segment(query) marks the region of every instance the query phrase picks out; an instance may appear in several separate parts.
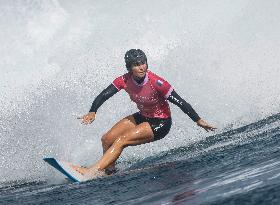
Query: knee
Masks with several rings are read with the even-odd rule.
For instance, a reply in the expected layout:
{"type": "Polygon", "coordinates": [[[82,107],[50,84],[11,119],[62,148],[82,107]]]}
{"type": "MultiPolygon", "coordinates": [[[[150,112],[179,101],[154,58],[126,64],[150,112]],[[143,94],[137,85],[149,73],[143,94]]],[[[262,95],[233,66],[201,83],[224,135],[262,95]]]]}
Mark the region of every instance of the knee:
{"type": "Polygon", "coordinates": [[[119,137],[115,140],[114,145],[119,147],[123,148],[127,146],[127,141],[125,136],[120,136],[122,137],[119,137]]]}
{"type": "Polygon", "coordinates": [[[104,134],[101,138],[102,145],[103,144],[111,144],[111,140],[109,140],[113,138],[109,135],[111,134],[104,134]]]}

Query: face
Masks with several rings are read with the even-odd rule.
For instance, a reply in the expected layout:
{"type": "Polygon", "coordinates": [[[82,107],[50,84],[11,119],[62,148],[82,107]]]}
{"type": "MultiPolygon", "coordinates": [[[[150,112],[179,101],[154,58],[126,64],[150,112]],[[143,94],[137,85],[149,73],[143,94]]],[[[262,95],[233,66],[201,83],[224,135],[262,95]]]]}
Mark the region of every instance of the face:
{"type": "Polygon", "coordinates": [[[139,64],[133,65],[131,71],[134,77],[138,78],[142,78],[146,76],[145,75],[147,71],[147,64],[145,63],[143,64],[139,64]]]}

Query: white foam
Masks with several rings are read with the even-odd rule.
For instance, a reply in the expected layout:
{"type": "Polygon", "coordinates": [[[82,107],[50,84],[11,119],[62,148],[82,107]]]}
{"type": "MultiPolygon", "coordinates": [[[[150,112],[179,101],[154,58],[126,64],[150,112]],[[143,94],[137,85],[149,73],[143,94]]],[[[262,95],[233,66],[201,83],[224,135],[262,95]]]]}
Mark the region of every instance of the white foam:
{"type": "MultiPolygon", "coordinates": [[[[87,112],[94,97],[117,76],[125,72],[123,57],[125,51],[131,48],[141,48],[147,53],[150,69],[168,80],[177,92],[190,102],[199,114],[208,121],[222,129],[237,127],[247,123],[252,122],[279,111],[280,99],[278,91],[280,71],[278,67],[280,59],[279,24],[279,2],[275,0],[268,2],[259,0],[255,1],[247,0],[210,2],[192,1],[128,1],[121,4],[117,2],[84,2],[79,4],[69,1],[53,1],[43,2],[18,2],[8,1],[0,3],[0,72],[0,139],[0,174],[1,180],[19,179],[25,176],[36,179],[45,178],[48,171],[40,160],[45,155],[57,156],[66,160],[89,165],[97,160],[102,153],[100,138],[117,120],[136,111],[136,107],[123,92],[116,95],[99,110],[95,122],[89,126],[81,126],[75,118],[87,112]]],[[[165,150],[196,141],[206,136],[203,130],[199,128],[177,108],[172,105],[173,127],[168,137],[155,143],[126,149],[121,160],[138,160],[165,150]]]]}

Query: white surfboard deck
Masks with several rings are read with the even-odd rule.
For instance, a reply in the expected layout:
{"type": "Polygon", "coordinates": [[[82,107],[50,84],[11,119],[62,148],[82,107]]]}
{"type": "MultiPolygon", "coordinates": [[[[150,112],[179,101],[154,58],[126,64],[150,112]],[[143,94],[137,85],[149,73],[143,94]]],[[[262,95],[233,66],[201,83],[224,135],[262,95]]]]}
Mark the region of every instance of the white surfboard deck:
{"type": "Polygon", "coordinates": [[[57,170],[63,174],[69,179],[73,182],[81,182],[85,181],[83,175],[75,170],[69,165],[72,165],[68,162],[57,160],[55,158],[51,158],[52,157],[48,158],[44,158],[43,160],[49,164],[57,170]]]}

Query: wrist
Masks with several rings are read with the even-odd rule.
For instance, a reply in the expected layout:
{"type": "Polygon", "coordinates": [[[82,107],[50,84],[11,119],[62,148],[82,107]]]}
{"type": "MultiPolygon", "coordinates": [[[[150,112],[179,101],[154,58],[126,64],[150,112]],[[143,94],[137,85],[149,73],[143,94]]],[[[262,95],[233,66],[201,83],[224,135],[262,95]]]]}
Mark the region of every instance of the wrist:
{"type": "Polygon", "coordinates": [[[87,114],[93,116],[95,117],[96,113],[96,112],[91,111],[87,114]]]}
{"type": "Polygon", "coordinates": [[[91,108],[89,111],[89,113],[93,112],[96,113],[97,111],[97,109],[95,108],[91,108]]]}
{"type": "Polygon", "coordinates": [[[195,122],[198,124],[203,121],[202,118],[200,118],[195,122]]]}

